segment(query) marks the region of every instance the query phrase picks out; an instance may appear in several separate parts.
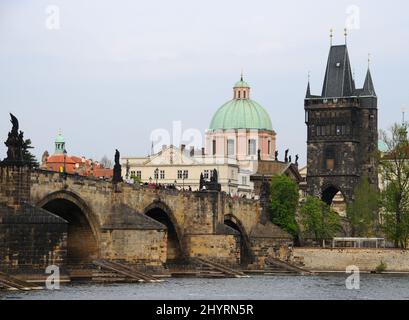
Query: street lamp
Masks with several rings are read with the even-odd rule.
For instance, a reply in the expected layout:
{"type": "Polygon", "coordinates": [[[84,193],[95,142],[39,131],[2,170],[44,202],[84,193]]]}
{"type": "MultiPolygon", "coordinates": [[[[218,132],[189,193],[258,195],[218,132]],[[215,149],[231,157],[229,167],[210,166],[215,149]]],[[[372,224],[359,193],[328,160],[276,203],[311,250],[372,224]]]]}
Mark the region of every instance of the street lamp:
{"type": "Polygon", "coordinates": [[[67,153],[66,149],[63,150],[64,160],[64,173],[66,173],[66,161],[67,153]]]}
{"type": "Polygon", "coordinates": [[[65,148],[64,147],[63,153],[64,157],[64,161],[63,174],[63,178],[65,179],[67,178],[66,163],[67,152],[65,148]]]}

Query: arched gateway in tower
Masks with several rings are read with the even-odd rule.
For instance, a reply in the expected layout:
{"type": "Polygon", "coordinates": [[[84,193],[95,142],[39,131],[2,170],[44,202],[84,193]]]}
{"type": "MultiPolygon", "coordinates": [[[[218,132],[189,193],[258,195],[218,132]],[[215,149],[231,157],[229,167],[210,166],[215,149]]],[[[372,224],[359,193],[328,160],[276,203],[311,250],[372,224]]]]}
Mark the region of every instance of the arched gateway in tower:
{"type": "Polygon", "coordinates": [[[354,189],[362,177],[367,177],[372,185],[378,187],[375,153],[377,149],[378,134],[377,115],[377,97],[375,92],[369,67],[367,73],[363,89],[356,89],[349,58],[348,49],[346,45],[331,46],[323,87],[322,95],[318,96],[311,94],[309,82],[305,102],[305,120],[308,129],[307,152],[307,188],[309,194],[321,197],[327,204],[332,204],[335,195],[342,195],[347,203],[352,201],[354,189]]]}

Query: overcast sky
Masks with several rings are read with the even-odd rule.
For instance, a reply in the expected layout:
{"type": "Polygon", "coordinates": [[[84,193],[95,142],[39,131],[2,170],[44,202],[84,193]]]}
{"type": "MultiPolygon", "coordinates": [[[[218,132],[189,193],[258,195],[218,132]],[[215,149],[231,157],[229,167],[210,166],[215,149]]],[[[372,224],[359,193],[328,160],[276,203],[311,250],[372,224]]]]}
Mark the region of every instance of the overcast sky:
{"type": "MultiPolygon", "coordinates": [[[[164,128],[171,132],[173,121],[182,121],[182,130],[196,128],[204,132],[210,123],[212,116],[221,105],[232,98],[232,86],[238,79],[243,68],[245,78],[252,87],[252,98],[266,108],[270,115],[277,134],[278,150],[290,149],[292,154],[299,153],[303,163],[306,157],[306,132],[303,107],[308,71],[311,71],[312,92],[320,95],[329,47],[329,29],[334,27],[334,43],[344,43],[343,30],[347,22],[353,26],[348,38],[350,57],[355,72],[357,85],[362,87],[367,67],[368,52],[372,54],[371,68],[376,90],[379,97],[380,128],[386,128],[396,121],[401,121],[401,104],[409,104],[409,39],[408,1],[292,1],[188,0],[158,1],[68,0],[64,1],[0,0],[0,140],[4,141],[10,128],[8,112],[14,113],[20,120],[20,125],[27,138],[31,138],[38,158],[46,150],[54,152],[53,142],[60,128],[66,140],[68,153],[99,160],[104,154],[112,157],[116,147],[125,155],[147,155],[150,151],[150,136],[153,129],[164,128]],[[56,19],[56,7],[59,14],[59,28],[56,19]]],[[[5,158],[5,147],[0,145],[0,158],[5,158]]]]}

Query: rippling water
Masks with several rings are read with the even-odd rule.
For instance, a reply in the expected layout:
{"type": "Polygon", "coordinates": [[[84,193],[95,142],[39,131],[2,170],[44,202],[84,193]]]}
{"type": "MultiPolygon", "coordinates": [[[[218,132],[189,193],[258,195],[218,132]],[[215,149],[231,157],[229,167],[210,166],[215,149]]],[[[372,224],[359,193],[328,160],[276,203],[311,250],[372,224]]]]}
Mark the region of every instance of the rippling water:
{"type": "Polygon", "coordinates": [[[14,292],[6,291],[0,292],[0,299],[36,299],[49,300],[53,299],[64,300],[80,299],[137,300],[148,300],[152,299],[169,300],[189,299],[212,300],[241,299],[245,300],[296,299],[379,299],[409,299],[409,276],[377,275],[361,275],[360,290],[347,290],[345,283],[346,275],[331,275],[321,276],[255,276],[243,279],[207,279],[181,278],[169,279],[162,283],[144,284],[107,284],[75,283],[63,285],[59,291],[51,291],[47,290],[26,292],[14,292]]]}

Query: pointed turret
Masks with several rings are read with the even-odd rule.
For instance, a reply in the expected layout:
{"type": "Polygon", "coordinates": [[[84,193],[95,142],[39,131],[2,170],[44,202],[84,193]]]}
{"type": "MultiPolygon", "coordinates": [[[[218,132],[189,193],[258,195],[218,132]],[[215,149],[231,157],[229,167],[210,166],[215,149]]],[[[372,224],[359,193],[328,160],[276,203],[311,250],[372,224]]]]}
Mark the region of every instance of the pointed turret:
{"type": "Polygon", "coordinates": [[[306,93],[306,98],[310,98],[311,96],[310,81],[308,81],[308,83],[306,93]]]}
{"type": "Polygon", "coordinates": [[[349,57],[348,50],[346,45],[337,45],[331,47],[328,59],[322,94],[322,97],[327,98],[336,98],[353,96],[355,91],[355,87],[353,79],[349,57]]]}
{"type": "Polygon", "coordinates": [[[364,85],[362,95],[365,95],[376,96],[376,92],[375,91],[371,74],[369,67],[366,76],[364,85]]]}

